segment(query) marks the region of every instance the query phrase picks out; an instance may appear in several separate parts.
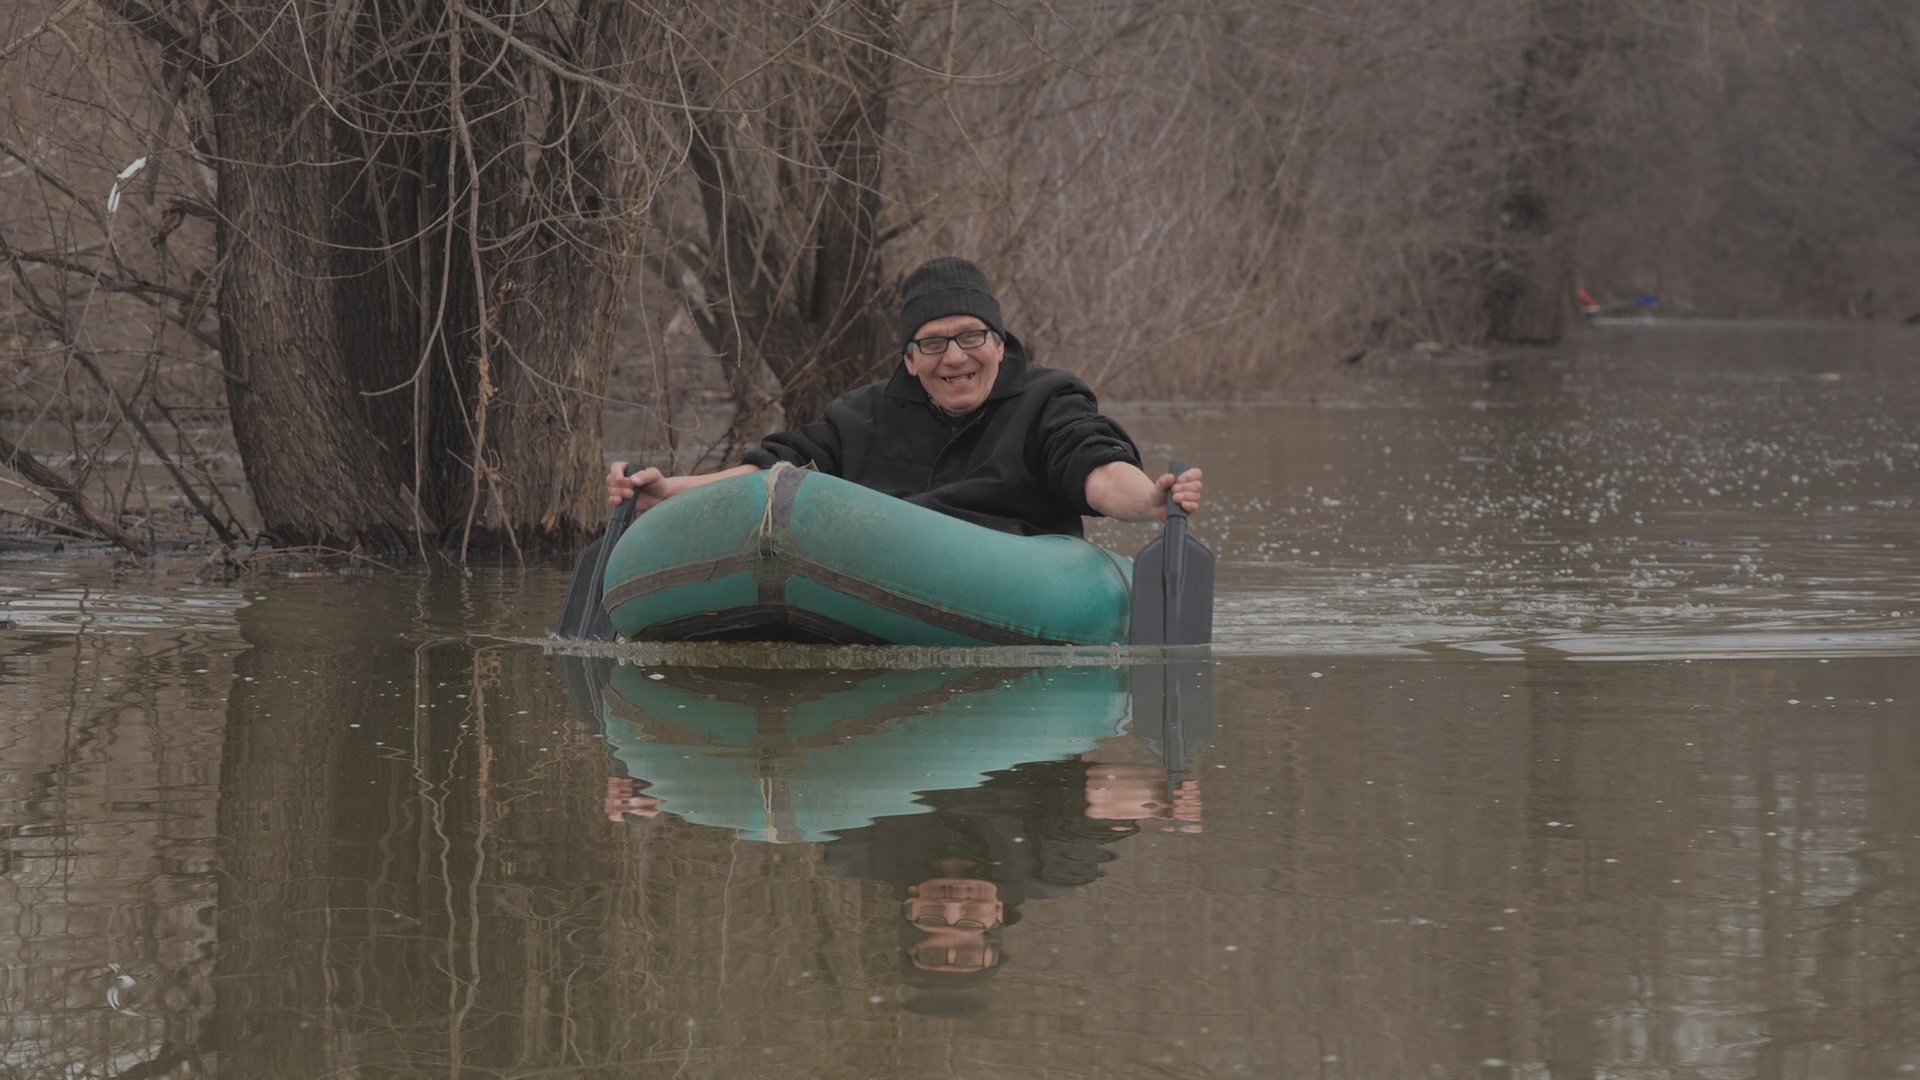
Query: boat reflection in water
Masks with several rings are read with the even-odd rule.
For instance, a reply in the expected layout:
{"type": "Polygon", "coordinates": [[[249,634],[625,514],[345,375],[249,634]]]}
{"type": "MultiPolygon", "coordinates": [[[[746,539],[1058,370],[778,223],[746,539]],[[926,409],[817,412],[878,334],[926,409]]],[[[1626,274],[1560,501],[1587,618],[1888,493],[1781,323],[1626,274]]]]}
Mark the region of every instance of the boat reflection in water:
{"type": "MultiPolygon", "coordinates": [[[[1212,734],[1211,663],[997,669],[786,670],[611,666],[573,671],[575,702],[600,724],[615,763],[606,805],[610,818],[672,814],[755,842],[824,844],[824,863],[836,876],[887,881],[900,901],[901,960],[908,983],[933,990],[957,990],[992,975],[1007,958],[1002,936],[1029,900],[1056,897],[1096,881],[1113,844],[1148,825],[1193,832],[1200,828],[1200,792],[1186,765],[1212,734]],[[1124,734],[1136,735],[1158,761],[1124,761],[1126,746],[1108,742],[1124,734]]],[[[978,1007],[964,998],[938,993],[919,1002],[929,1010],[978,1007]]]]}

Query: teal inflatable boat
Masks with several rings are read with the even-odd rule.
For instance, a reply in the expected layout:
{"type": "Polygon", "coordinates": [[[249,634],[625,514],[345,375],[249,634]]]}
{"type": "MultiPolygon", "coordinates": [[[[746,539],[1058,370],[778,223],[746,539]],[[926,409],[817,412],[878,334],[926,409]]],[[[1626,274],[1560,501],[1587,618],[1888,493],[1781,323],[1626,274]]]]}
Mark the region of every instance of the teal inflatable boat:
{"type": "Polygon", "coordinates": [[[1130,708],[1126,668],[1066,667],[1041,670],[891,670],[854,677],[845,672],[669,668],[650,671],[623,665],[613,670],[603,696],[602,731],[619,766],[668,812],[698,824],[733,830],[739,838],[770,842],[823,842],[884,816],[925,813],[918,792],[975,787],[992,773],[1024,762],[1061,760],[1082,754],[1126,730],[1130,708]]]}
{"type": "Polygon", "coordinates": [[[609,555],[604,580],[604,603],[615,629],[626,638],[644,640],[768,640],[951,647],[1038,644],[1114,644],[1128,641],[1132,561],[1072,536],[1023,537],[990,530],[821,473],[783,466],[709,484],[664,501],[635,520],[609,555]]]}

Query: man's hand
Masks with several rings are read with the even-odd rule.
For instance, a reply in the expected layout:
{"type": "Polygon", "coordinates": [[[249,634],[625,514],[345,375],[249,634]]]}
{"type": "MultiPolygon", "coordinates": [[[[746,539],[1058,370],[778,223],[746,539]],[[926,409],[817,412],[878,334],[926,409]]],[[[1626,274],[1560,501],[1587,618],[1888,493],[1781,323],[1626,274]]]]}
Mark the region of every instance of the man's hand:
{"type": "Polygon", "coordinates": [[[1155,480],[1130,462],[1116,461],[1098,467],[1089,474],[1086,486],[1087,505],[1105,516],[1128,521],[1167,520],[1166,495],[1171,490],[1175,500],[1191,515],[1201,505],[1203,486],[1200,468],[1189,468],[1178,477],[1168,473],[1155,480]]]}
{"type": "Polygon", "coordinates": [[[1170,473],[1163,473],[1155,483],[1160,496],[1156,500],[1155,517],[1164,523],[1168,517],[1165,495],[1170,490],[1174,500],[1189,514],[1196,512],[1200,506],[1203,489],[1202,469],[1191,467],[1177,477],[1170,473]]]}
{"type": "Polygon", "coordinates": [[[1086,781],[1087,817],[1094,820],[1130,821],[1165,821],[1173,831],[1200,832],[1203,804],[1198,783],[1191,779],[1181,780],[1169,795],[1166,789],[1168,773],[1165,768],[1153,765],[1105,764],[1095,763],[1089,769],[1086,781]]]}
{"type": "Polygon", "coordinates": [[[641,469],[629,477],[626,472],[628,462],[616,461],[611,465],[606,482],[610,505],[618,506],[631,498],[636,498],[635,513],[644,512],[664,500],[670,493],[666,488],[666,477],[658,468],[650,467],[641,469]]]}
{"type": "Polygon", "coordinates": [[[630,815],[645,818],[655,817],[661,812],[662,800],[642,793],[643,786],[641,782],[622,777],[609,777],[604,808],[609,821],[622,822],[630,815]]]}

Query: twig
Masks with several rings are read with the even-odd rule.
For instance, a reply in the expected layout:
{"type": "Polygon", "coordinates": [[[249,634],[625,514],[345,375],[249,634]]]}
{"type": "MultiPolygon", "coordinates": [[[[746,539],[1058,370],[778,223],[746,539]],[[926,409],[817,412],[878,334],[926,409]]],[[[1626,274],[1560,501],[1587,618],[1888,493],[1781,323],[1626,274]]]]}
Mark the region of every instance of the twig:
{"type": "Polygon", "coordinates": [[[136,31],[160,48],[166,60],[188,74],[205,83],[208,72],[208,61],[200,54],[191,38],[159,11],[148,8],[135,0],[99,0],[102,6],[126,22],[136,31]]]}
{"type": "Polygon", "coordinates": [[[219,349],[219,341],[196,323],[205,306],[208,291],[204,285],[190,292],[137,278],[122,278],[55,253],[26,251],[12,246],[0,235],[0,254],[17,264],[24,263],[46,266],[66,273],[88,278],[105,291],[131,295],[159,311],[170,321],[211,349],[219,349]],[[160,300],[173,300],[177,306],[174,312],[167,314],[160,300]]]}
{"type": "Polygon", "coordinates": [[[650,107],[685,110],[693,107],[687,103],[651,99],[630,88],[564,65],[547,53],[527,43],[517,35],[458,0],[454,0],[448,9],[496,38],[560,80],[590,87],[617,99],[634,100],[650,107]]]}
{"type": "Polygon", "coordinates": [[[327,558],[343,558],[355,562],[364,563],[383,570],[394,570],[392,566],[377,559],[351,551],[319,545],[305,545],[264,549],[248,553],[238,561],[248,564],[256,559],[268,559],[286,556],[303,555],[316,559],[327,558]]]}

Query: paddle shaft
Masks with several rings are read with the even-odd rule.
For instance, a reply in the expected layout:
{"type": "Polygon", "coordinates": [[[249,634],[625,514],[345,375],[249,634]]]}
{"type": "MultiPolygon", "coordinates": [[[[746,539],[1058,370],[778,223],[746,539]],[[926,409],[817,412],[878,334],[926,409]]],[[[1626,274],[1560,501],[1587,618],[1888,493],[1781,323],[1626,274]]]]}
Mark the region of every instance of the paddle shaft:
{"type": "MultiPolygon", "coordinates": [[[[1167,516],[1164,547],[1165,571],[1163,579],[1164,602],[1162,641],[1174,641],[1178,613],[1182,610],[1185,570],[1187,512],[1174,497],[1171,487],[1166,494],[1167,516]]],[[[1176,459],[1170,462],[1170,471],[1176,480],[1188,468],[1184,462],[1176,459]]]]}
{"type": "MultiPolygon", "coordinates": [[[[596,562],[593,579],[596,585],[595,607],[599,605],[600,597],[604,590],[604,573],[613,548],[633,518],[639,494],[636,492],[613,510],[596,562]]],[[[630,477],[637,470],[637,466],[629,464],[624,472],[630,477]]]]}
{"type": "MultiPolygon", "coordinates": [[[[638,494],[619,504],[613,511],[606,532],[582,552],[557,632],[560,637],[611,641],[615,636],[609,618],[602,610],[605,570],[613,548],[633,517],[638,494]]],[[[630,477],[638,470],[638,466],[629,464],[624,473],[630,477]]]]}

